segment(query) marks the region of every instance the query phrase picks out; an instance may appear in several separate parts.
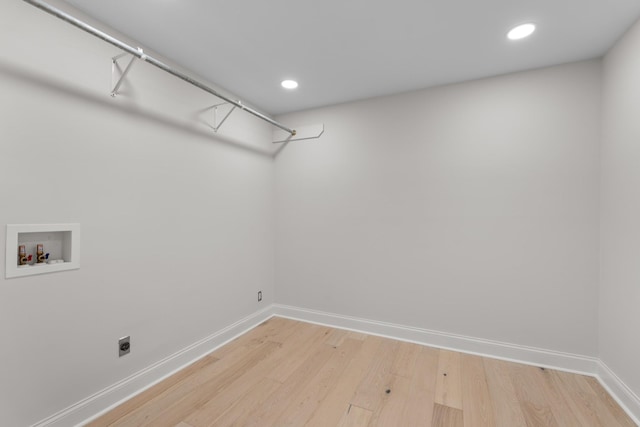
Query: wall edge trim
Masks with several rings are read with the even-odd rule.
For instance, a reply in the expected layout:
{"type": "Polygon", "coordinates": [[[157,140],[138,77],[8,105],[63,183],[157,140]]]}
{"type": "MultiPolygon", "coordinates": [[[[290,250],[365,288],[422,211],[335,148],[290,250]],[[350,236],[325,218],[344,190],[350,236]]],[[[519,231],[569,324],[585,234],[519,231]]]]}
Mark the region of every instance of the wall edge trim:
{"type": "Polygon", "coordinates": [[[97,418],[110,410],[165,379],[271,318],[275,316],[352,331],[449,350],[518,363],[553,369],[595,377],[605,389],[630,417],[640,427],[640,398],[602,361],[598,358],[489,340],[362,318],[279,304],[272,304],[220,330],[126,378],[36,423],[31,427],[60,427],[72,425],[80,426],[97,418]]]}
{"type": "Polygon", "coordinates": [[[640,427],[640,397],[636,394],[601,360],[599,360],[596,378],[605,389],[635,423],[640,427]]]}
{"type": "Polygon", "coordinates": [[[155,363],[54,414],[32,425],[32,427],[67,427],[71,425],[83,425],[97,418],[110,410],[144,391],[214,351],[232,340],[254,328],[263,322],[273,317],[273,306],[271,305],[241,319],[155,363]]]}
{"type": "Polygon", "coordinates": [[[275,316],[389,338],[418,344],[507,361],[585,375],[596,378],[610,395],[636,424],[640,427],[640,398],[602,361],[598,358],[477,338],[361,318],[278,304],[274,304],[275,316]]]}
{"type": "Polygon", "coordinates": [[[548,368],[592,376],[596,375],[599,360],[594,357],[580,355],[477,338],[385,322],[284,305],[276,304],[274,306],[276,316],[365,333],[433,347],[493,358],[502,360],[548,368]]]}

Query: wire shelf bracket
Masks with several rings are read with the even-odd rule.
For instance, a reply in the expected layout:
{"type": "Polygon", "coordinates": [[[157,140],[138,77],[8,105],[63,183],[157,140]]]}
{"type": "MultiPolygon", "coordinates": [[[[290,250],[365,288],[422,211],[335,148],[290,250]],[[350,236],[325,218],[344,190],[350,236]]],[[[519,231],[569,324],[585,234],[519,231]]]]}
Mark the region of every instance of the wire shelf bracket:
{"type": "MultiPolygon", "coordinates": [[[[121,86],[128,74],[137,58],[136,56],[130,55],[131,59],[130,61],[123,70],[118,61],[124,57],[129,56],[129,53],[123,53],[112,58],[112,89],[110,93],[111,97],[116,97],[121,86]]],[[[143,55],[142,49],[138,48],[139,52],[143,55]]]]}
{"type": "Polygon", "coordinates": [[[229,116],[235,111],[237,107],[227,102],[222,102],[224,103],[216,104],[209,108],[213,110],[213,125],[210,125],[212,129],[216,132],[220,129],[229,116]],[[222,113],[221,119],[219,119],[220,114],[218,110],[224,109],[222,108],[226,106],[232,106],[226,113],[222,113]]]}

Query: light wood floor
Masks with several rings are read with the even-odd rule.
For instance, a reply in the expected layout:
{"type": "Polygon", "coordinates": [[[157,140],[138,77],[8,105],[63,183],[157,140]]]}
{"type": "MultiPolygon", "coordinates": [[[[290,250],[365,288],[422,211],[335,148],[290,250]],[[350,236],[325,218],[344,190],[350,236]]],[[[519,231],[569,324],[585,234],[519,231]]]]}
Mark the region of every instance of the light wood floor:
{"type": "Polygon", "coordinates": [[[493,426],[515,427],[520,426],[601,426],[610,427],[635,425],[594,378],[443,350],[279,318],[273,318],[234,341],[92,422],[89,426],[163,426],[176,427],[227,426],[377,426],[470,427],[493,426]]]}

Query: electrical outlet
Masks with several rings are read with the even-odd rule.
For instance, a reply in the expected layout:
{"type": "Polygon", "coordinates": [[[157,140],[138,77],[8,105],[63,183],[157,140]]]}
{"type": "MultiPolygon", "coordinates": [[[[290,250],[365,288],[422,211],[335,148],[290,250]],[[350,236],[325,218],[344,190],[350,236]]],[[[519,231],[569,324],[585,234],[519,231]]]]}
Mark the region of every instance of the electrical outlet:
{"type": "Polygon", "coordinates": [[[120,337],[118,347],[119,345],[119,357],[121,357],[129,353],[130,353],[130,345],[131,347],[130,340],[130,336],[126,336],[126,337],[121,338],[120,337]]]}
{"type": "Polygon", "coordinates": [[[258,302],[261,302],[262,300],[262,291],[258,291],[258,302]]]}

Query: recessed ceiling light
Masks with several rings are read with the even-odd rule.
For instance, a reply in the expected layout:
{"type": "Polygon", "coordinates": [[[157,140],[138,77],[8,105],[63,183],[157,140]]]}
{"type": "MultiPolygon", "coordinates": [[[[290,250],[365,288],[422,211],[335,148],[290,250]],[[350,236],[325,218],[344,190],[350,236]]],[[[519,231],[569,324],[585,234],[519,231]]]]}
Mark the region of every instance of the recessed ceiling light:
{"type": "Polygon", "coordinates": [[[506,37],[512,40],[517,40],[525,38],[531,35],[535,31],[536,27],[533,23],[527,23],[525,24],[519,25],[510,30],[506,37]]]}
{"type": "Polygon", "coordinates": [[[296,89],[298,86],[298,82],[297,82],[293,80],[285,80],[281,82],[282,87],[286,88],[287,89],[296,89]]]}

